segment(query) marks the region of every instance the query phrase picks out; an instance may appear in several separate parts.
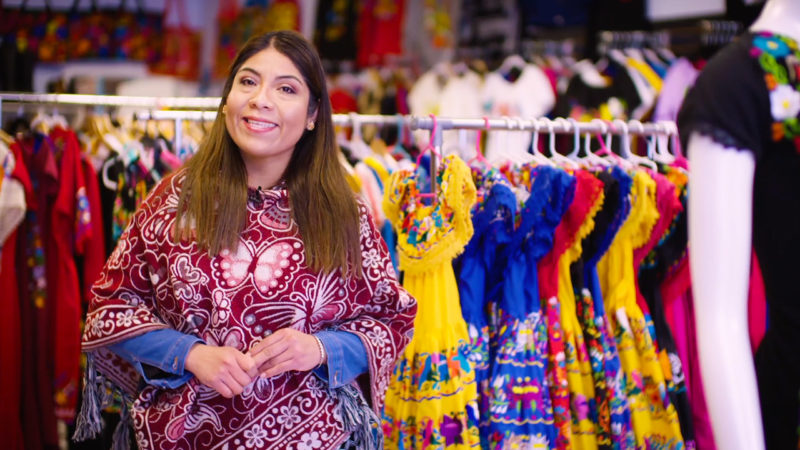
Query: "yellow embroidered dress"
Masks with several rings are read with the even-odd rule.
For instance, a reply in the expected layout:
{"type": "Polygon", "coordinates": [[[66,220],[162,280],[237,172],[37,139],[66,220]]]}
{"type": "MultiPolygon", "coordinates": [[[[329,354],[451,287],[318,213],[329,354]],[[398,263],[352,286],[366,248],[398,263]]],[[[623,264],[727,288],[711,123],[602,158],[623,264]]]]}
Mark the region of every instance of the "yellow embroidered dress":
{"type": "Polygon", "coordinates": [[[571,244],[558,260],[558,295],[561,305],[561,321],[565,345],[565,355],[568,385],[570,396],[572,435],[572,447],[576,450],[584,449],[589,450],[597,449],[598,445],[593,418],[596,414],[595,390],[590,359],[580,323],[577,316],[576,301],[569,267],[581,256],[582,250],[581,241],[595,228],[594,216],[602,205],[604,198],[602,181],[587,172],[579,171],[576,175],[576,197],[563,223],[570,223],[568,240],[571,244]]]}
{"type": "Polygon", "coordinates": [[[633,176],[631,212],[609,249],[598,264],[598,272],[606,306],[606,314],[618,344],[622,366],[627,377],[627,393],[632,415],[632,422],[638,448],[684,449],[677,413],[667,394],[663,371],[656,354],[653,340],[647,329],[644,315],[637,303],[634,277],[633,250],[647,243],[653,226],[659,217],[655,199],[656,191],[655,181],[644,171],[637,171],[633,176]]]}
{"type": "Polygon", "coordinates": [[[438,178],[436,201],[429,205],[416,196],[418,192],[414,173],[404,170],[397,171],[390,177],[383,204],[387,217],[394,225],[398,235],[399,268],[404,274],[403,286],[419,301],[413,338],[398,361],[387,390],[384,417],[385,448],[410,450],[478,448],[480,444],[477,423],[477,392],[474,369],[468,360],[469,336],[461,309],[458,289],[451,261],[463,250],[473,233],[470,211],[476,200],[476,192],[468,166],[454,154],[443,158],[438,178]]]}

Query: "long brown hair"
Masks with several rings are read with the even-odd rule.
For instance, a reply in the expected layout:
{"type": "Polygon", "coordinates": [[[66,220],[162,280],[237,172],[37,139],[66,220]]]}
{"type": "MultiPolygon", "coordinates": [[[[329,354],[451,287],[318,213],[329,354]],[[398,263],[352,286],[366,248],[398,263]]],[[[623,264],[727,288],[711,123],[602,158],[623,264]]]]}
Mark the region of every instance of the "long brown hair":
{"type": "Polygon", "coordinates": [[[344,275],[361,275],[361,260],[358,207],[338,158],[325,75],[317,51],[299,34],[292,31],[276,31],[252,37],[237,54],[224,85],[222,97],[212,129],[194,156],[186,163],[186,176],[178,205],[176,221],[176,239],[195,238],[198,245],[214,256],[224,249],[235,251],[246,221],[247,173],[240,151],[228,132],[222,112],[237,72],[244,62],[260,51],[273,48],[290,59],[302,75],[310,91],[308,114],[318,111],[315,129],[305,131],[297,143],[283,177],[288,187],[290,208],[305,246],[306,263],[313,270],[325,272],[340,269],[344,275]]]}

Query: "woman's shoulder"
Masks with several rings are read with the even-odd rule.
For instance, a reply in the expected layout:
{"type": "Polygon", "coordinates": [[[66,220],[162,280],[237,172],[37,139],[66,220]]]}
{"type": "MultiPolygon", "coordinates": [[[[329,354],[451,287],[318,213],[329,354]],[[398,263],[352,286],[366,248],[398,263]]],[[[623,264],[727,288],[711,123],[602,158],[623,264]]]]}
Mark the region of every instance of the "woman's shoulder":
{"type": "Polygon", "coordinates": [[[150,216],[164,210],[174,213],[177,208],[178,202],[186,176],[186,169],[178,169],[160,180],[150,191],[138,210],[139,215],[150,216]]]}

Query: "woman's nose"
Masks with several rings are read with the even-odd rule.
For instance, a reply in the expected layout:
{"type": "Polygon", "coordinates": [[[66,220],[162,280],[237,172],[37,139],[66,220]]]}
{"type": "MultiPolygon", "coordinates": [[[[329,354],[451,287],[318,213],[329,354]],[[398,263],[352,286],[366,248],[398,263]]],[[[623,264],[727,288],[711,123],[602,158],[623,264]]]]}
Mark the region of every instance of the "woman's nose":
{"type": "Polygon", "coordinates": [[[270,90],[266,87],[263,89],[259,89],[250,99],[250,103],[251,107],[258,109],[266,108],[267,109],[272,109],[274,106],[274,102],[271,96],[270,90]]]}

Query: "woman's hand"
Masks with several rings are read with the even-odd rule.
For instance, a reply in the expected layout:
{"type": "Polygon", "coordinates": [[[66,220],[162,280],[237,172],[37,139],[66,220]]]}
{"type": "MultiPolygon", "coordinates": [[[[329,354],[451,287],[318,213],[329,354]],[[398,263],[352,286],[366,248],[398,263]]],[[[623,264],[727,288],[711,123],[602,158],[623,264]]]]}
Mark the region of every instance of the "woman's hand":
{"type": "Polygon", "coordinates": [[[272,333],[250,350],[249,355],[253,358],[262,377],[273,377],[290,370],[301,371],[308,371],[324,363],[317,340],[314,336],[289,328],[285,328],[272,333]]]}
{"type": "Polygon", "coordinates": [[[215,390],[225,398],[231,398],[242,393],[244,389],[258,374],[257,366],[252,357],[232,347],[221,347],[202,344],[195,344],[187,355],[185,366],[201,383],[215,390]]]}

